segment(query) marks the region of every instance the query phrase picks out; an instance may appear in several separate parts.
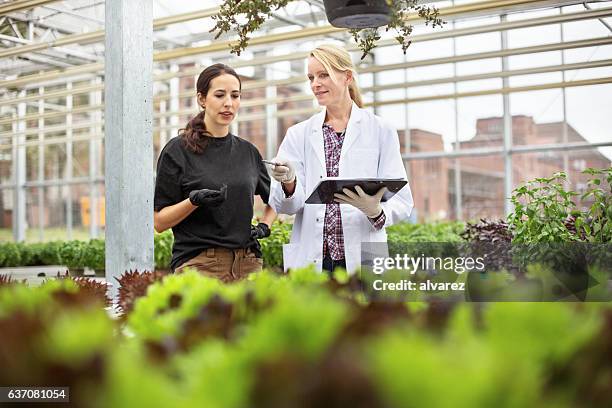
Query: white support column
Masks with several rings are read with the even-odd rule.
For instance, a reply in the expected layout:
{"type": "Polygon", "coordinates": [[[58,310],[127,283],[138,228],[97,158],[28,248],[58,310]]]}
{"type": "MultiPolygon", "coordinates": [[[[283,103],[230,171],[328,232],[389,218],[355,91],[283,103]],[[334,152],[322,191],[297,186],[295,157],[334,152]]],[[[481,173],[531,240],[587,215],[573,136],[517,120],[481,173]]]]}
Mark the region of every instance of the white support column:
{"type": "MultiPolygon", "coordinates": [[[[26,114],[26,102],[20,102],[17,108],[17,123],[16,128],[17,136],[13,138],[13,172],[15,185],[13,199],[13,237],[15,242],[25,241],[26,221],[25,189],[24,185],[26,181],[26,163],[25,138],[26,122],[22,119],[26,114]]],[[[20,91],[19,98],[25,97],[25,91],[20,91]]]]}
{"type": "MultiPolygon", "coordinates": [[[[372,96],[372,101],[374,104],[373,109],[373,113],[378,116],[379,110],[378,105],[376,105],[376,102],[378,102],[378,91],[376,91],[376,88],[378,84],[377,77],[378,73],[374,72],[372,74],[372,86],[374,90],[372,96]]],[[[376,55],[374,51],[370,54],[371,62],[371,66],[376,66],[376,55]]]]}
{"type": "Polygon", "coordinates": [[[112,283],[111,296],[116,300],[117,290],[115,278],[129,270],[152,270],[154,266],[153,223],[153,157],[152,134],[153,106],[153,33],[152,16],[153,2],[149,0],[105,0],[105,50],[105,158],[106,204],[106,282],[112,283]]]}
{"type": "MultiPolygon", "coordinates": [[[[39,229],[39,241],[44,241],[44,224],[45,210],[44,191],[45,189],[42,185],[44,178],[44,146],[45,134],[44,129],[45,120],[39,117],[38,122],[38,172],[37,181],[41,184],[38,188],[38,207],[39,229]]],[[[38,114],[41,115],[44,113],[44,87],[39,87],[39,94],[40,98],[38,102],[38,114]]]]}
{"type": "MultiPolygon", "coordinates": [[[[102,114],[101,110],[95,110],[90,112],[90,120],[93,124],[90,129],[89,152],[89,194],[90,216],[90,226],[89,230],[91,238],[98,238],[98,222],[99,190],[97,181],[98,173],[98,161],[100,149],[100,137],[102,134],[101,120],[102,122],[102,114]]],[[[98,90],[89,93],[89,104],[93,106],[102,104],[102,92],[98,90]]],[[[92,82],[92,85],[98,85],[102,82],[100,77],[96,77],[92,82]]]]}
{"type": "MultiPolygon", "coordinates": [[[[567,110],[566,87],[561,87],[562,97],[563,112],[562,123],[562,143],[568,143],[568,131],[567,114],[567,110]]],[[[562,152],[563,158],[563,170],[569,177],[569,154],[566,150],[562,152]]],[[[560,43],[564,43],[564,39],[565,35],[564,30],[563,23],[560,23],[560,43]]],[[[560,50],[561,54],[561,65],[565,65],[565,50],[560,50]]],[[[562,70],[562,81],[566,82],[566,70],[562,70]]],[[[563,13],[561,6],[559,10],[560,15],[563,13]]],[[[568,180],[568,183],[572,181],[573,180],[568,180]]]]}
{"type": "MultiPolygon", "coordinates": [[[[410,118],[410,108],[408,103],[403,103],[404,111],[404,151],[399,153],[403,155],[410,154],[412,141],[411,137],[410,118]]],[[[411,167],[411,163],[410,159],[404,159],[404,167],[406,171],[408,182],[414,186],[414,180],[412,180],[411,167]]],[[[413,208],[410,219],[418,223],[418,213],[423,210],[420,208],[413,208]]],[[[409,78],[408,71],[406,67],[403,71],[404,82],[407,83],[409,78]]],[[[404,87],[404,98],[409,99],[409,91],[408,87],[404,87]]],[[[408,61],[406,53],[404,55],[404,62],[408,61]]]]}
{"type": "Polygon", "coordinates": [[[160,151],[165,145],[169,139],[168,135],[169,133],[166,127],[168,123],[167,116],[165,115],[168,109],[167,108],[168,103],[166,99],[162,99],[160,102],[160,119],[159,117],[160,135],[159,139],[160,151]]]}
{"type": "MultiPolygon", "coordinates": [[[[512,157],[510,151],[512,147],[513,143],[512,118],[510,106],[510,94],[506,92],[503,96],[503,110],[504,114],[503,121],[503,142],[504,176],[504,215],[509,215],[514,209],[510,200],[512,194],[513,184],[513,174],[512,157]]],[[[501,31],[501,42],[502,50],[507,50],[507,30],[501,31]]],[[[508,57],[502,57],[502,72],[508,71],[508,57]]],[[[502,80],[503,86],[505,88],[509,87],[509,79],[506,75],[502,80]]],[[[501,15],[501,23],[507,21],[507,15],[501,15]]]]}
{"type": "MultiPolygon", "coordinates": [[[[66,203],[66,229],[67,239],[69,240],[73,239],[73,213],[72,190],[72,186],[71,182],[73,177],[73,140],[72,119],[73,97],[71,93],[66,96],[66,109],[68,113],[66,115],[66,160],[65,177],[66,183],[63,187],[63,198],[66,203]]],[[[72,86],[72,82],[68,82],[66,85],[66,90],[71,92],[72,86]]]]}
{"type": "MultiPolygon", "coordinates": [[[[169,119],[171,127],[170,132],[171,137],[176,136],[179,128],[179,116],[175,113],[179,111],[179,85],[180,85],[178,77],[172,77],[169,82],[170,92],[169,90],[170,98],[169,102],[170,104],[169,108],[172,113],[169,119]]],[[[178,64],[172,64],[169,70],[173,73],[177,73],[179,70],[178,64]]]]}
{"type": "MultiPolygon", "coordinates": [[[[230,133],[234,135],[238,135],[239,133],[239,127],[238,122],[237,120],[233,120],[230,125],[230,130],[229,128],[230,133]]],[[[194,76],[194,81],[197,85],[197,81],[199,74],[198,74],[194,76]]],[[[206,63],[202,65],[206,67],[210,65],[211,65],[207,59],[206,63]]],[[[253,56],[258,55],[255,52],[253,56]]],[[[248,135],[244,135],[242,136],[246,136],[248,135]]],[[[237,114],[240,115],[240,113],[237,114]]]]}
{"type": "MultiPolygon", "coordinates": [[[[404,102],[404,130],[404,150],[403,154],[410,154],[411,150],[411,132],[410,127],[409,104],[404,102]]],[[[410,163],[406,162],[405,165],[407,175],[409,182],[411,179],[410,163]]],[[[403,71],[404,77],[404,82],[407,83],[409,78],[408,74],[408,70],[406,67],[403,71]]],[[[407,99],[409,98],[409,92],[408,87],[404,87],[404,98],[407,99]]],[[[408,61],[406,53],[404,55],[404,62],[408,61]]]]}
{"type": "MultiPolygon", "coordinates": [[[[455,208],[456,220],[463,220],[462,201],[462,190],[461,167],[461,158],[456,158],[454,161],[454,167],[455,203],[455,208]]],[[[460,150],[459,128],[458,109],[458,99],[454,97],[454,112],[455,118],[454,122],[455,134],[455,149],[460,150]]],[[[456,57],[456,37],[452,37],[453,51],[453,57],[456,57]]],[[[453,62],[453,77],[457,77],[457,64],[453,62]]],[[[453,82],[453,92],[457,94],[457,82],[453,82]]],[[[455,21],[453,21],[450,29],[455,29],[455,21]]],[[[455,6],[455,1],[453,0],[452,5],[455,6]]]]}
{"type": "MultiPolygon", "coordinates": [[[[268,103],[265,108],[266,110],[266,140],[265,157],[269,159],[270,158],[275,157],[277,151],[278,137],[278,128],[276,115],[277,113],[277,103],[268,103]]],[[[277,97],[277,90],[276,85],[268,85],[265,89],[265,95],[266,99],[273,99],[277,97]]],[[[273,71],[269,66],[266,66],[265,71],[265,77],[268,82],[274,80],[273,71]]]]}

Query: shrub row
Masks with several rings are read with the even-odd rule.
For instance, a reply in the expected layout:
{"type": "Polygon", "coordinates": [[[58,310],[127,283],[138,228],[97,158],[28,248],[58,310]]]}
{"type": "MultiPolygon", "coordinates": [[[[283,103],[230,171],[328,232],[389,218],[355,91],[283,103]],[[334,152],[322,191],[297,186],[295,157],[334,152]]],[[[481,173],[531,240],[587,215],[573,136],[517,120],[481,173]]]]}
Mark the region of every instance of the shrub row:
{"type": "MultiPolygon", "coordinates": [[[[105,249],[103,239],[93,239],[89,241],[59,241],[29,244],[23,243],[0,243],[0,267],[8,267],[42,265],[64,265],[70,268],[89,268],[99,270],[104,269],[105,249]]],[[[459,235],[463,229],[463,223],[436,223],[432,224],[401,224],[393,226],[388,229],[390,243],[423,242],[455,242],[461,239],[459,235]]],[[[281,222],[276,222],[271,229],[271,236],[265,239],[260,240],[264,261],[264,266],[272,268],[282,266],[282,245],[289,242],[292,224],[281,222]]],[[[155,234],[154,242],[155,248],[155,268],[160,269],[168,269],[172,255],[173,236],[170,230],[160,234],[155,234]]]]}
{"type": "MultiPolygon", "coordinates": [[[[105,241],[101,239],[92,239],[88,241],[73,240],[69,241],[55,241],[43,243],[24,243],[4,242],[0,243],[0,267],[38,266],[43,265],[63,265],[74,269],[89,268],[102,271],[105,267],[105,241]]],[[[155,260],[156,268],[167,268],[170,261],[173,238],[172,233],[155,234],[155,260]]]]}

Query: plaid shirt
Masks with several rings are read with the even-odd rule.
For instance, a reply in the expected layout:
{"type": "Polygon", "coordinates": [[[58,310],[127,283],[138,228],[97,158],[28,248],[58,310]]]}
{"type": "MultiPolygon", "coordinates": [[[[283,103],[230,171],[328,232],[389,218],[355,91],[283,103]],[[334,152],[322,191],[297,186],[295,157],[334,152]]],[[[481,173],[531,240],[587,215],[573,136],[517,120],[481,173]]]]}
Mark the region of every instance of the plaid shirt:
{"type": "MultiPolygon", "coordinates": [[[[344,240],[340,208],[340,204],[335,203],[326,205],[323,234],[323,256],[329,255],[333,260],[340,260],[345,258],[344,240]]],[[[326,169],[328,177],[338,177],[340,156],[344,139],[344,134],[337,134],[332,127],[325,123],[322,128],[323,132],[326,169]]],[[[379,216],[374,219],[367,218],[378,231],[385,225],[386,217],[383,210],[379,216]]]]}

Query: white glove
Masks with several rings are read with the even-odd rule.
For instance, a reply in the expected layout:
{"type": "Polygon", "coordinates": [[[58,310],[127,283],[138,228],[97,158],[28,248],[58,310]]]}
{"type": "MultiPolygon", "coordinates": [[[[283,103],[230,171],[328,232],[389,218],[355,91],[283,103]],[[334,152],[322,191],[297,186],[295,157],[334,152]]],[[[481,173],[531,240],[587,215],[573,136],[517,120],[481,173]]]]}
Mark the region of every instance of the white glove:
{"type": "Polygon", "coordinates": [[[342,204],[349,204],[363,212],[368,218],[374,218],[381,214],[382,208],[380,204],[383,195],[386,190],[386,187],[381,188],[376,194],[371,196],[364,192],[360,186],[356,186],[355,189],[357,194],[349,189],[344,187],[343,192],[345,194],[334,194],[335,201],[342,204]]]}
{"type": "Polygon", "coordinates": [[[293,164],[287,160],[276,157],[272,161],[278,164],[272,167],[272,177],[279,182],[284,183],[290,183],[295,181],[295,168],[293,164]]]}

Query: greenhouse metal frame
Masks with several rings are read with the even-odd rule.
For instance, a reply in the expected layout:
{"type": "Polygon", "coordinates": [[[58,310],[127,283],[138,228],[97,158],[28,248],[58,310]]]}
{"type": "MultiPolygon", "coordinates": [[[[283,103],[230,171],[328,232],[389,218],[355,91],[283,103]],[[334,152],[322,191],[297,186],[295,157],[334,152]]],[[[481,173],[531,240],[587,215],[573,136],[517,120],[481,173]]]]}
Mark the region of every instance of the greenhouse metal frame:
{"type": "MultiPolygon", "coordinates": [[[[598,142],[570,141],[566,116],[566,89],[612,83],[612,58],[565,62],[566,53],[585,48],[612,47],[612,31],[606,19],[612,16],[612,2],[548,1],[476,1],[472,2],[439,2],[442,17],[447,23],[445,29],[424,31],[413,36],[411,42],[428,44],[450,39],[453,47],[452,55],[414,60],[410,49],[402,61],[389,63],[376,57],[384,48],[400,50],[392,38],[380,40],[373,58],[368,57],[359,64],[359,77],[367,106],[378,112],[386,106],[405,108],[404,129],[411,129],[411,119],[407,112],[412,104],[433,101],[454,101],[455,137],[452,148],[436,151],[412,151],[410,133],[405,131],[403,157],[406,162],[445,158],[454,162],[454,218],[463,220],[461,158],[496,155],[504,160],[503,195],[509,197],[514,186],[512,161],[515,154],[558,151],[563,153],[563,169],[567,171],[570,165],[567,153],[612,146],[612,138],[598,142]],[[515,145],[513,139],[510,94],[551,89],[562,90],[562,142],[533,145],[515,145]],[[486,96],[502,96],[503,141],[495,146],[465,147],[459,138],[458,99],[486,96]],[[560,27],[560,41],[512,48],[508,43],[508,31],[547,26],[560,27]],[[500,48],[485,52],[457,53],[456,43],[459,38],[491,33],[499,37],[500,48]],[[563,25],[579,21],[606,27],[607,35],[575,40],[564,39],[563,25]],[[547,52],[560,52],[560,63],[524,68],[510,68],[508,58],[529,56],[547,52]],[[488,72],[465,74],[458,72],[456,64],[501,59],[501,69],[488,72]],[[441,66],[452,63],[452,75],[412,80],[406,74],[410,69],[441,66]],[[509,83],[512,77],[560,72],[561,80],[519,86],[509,83]],[[461,90],[462,84],[480,80],[501,80],[501,85],[487,89],[461,90]],[[575,80],[568,76],[567,71],[608,69],[607,75],[575,80]],[[411,90],[441,85],[452,85],[452,92],[412,95],[411,90]],[[532,16],[511,20],[506,17],[539,10],[554,11],[554,15],[532,16]],[[404,97],[386,97],[385,92],[403,90],[404,97]],[[397,79],[390,83],[381,83],[381,77],[390,73],[397,79]],[[472,21],[477,23],[467,27],[458,25],[472,21]],[[405,73],[399,79],[393,72],[405,73]],[[499,20],[478,22],[486,18],[499,20]]],[[[52,1],[12,1],[0,3],[0,27],[5,27],[0,39],[4,47],[0,52],[0,158],[11,166],[8,174],[0,174],[0,194],[5,206],[11,207],[12,240],[19,241],[26,239],[26,228],[37,230],[37,239],[45,240],[45,190],[54,187],[61,190],[67,239],[72,239],[76,213],[71,190],[76,186],[87,186],[89,214],[88,236],[100,237],[100,201],[105,181],[101,165],[104,137],[103,58],[104,30],[71,33],[52,21],[76,16],[93,28],[105,22],[84,14],[87,8],[104,7],[104,2],[60,2],[52,1]],[[65,163],[61,177],[49,177],[45,172],[47,146],[56,146],[64,151],[65,163]],[[75,175],[74,151],[77,146],[87,146],[88,167],[75,175]],[[36,203],[38,226],[28,222],[28,203],[36,203]],[[36,163],[26,164],[28,152],[36,157],[36,163]],[[53,17],[39,18],[47,13],[56,13],[53,17]],[[28,177],[29,165],[35,177],[28,177]],[[36,196],[27,195],[36,188],[36,196]]],[[[155,106],[153,131],[159,147],[175,135],[184,122],[182,118],[195,114],[195,106],[180,107],[194,96],[193,88],[181,90],[181,80],[196,78],[205,62],[220,61],[255,72],[243,88],[261,95],[243,100],[242,108],[260,108],[254,112],[243,112],[238,119],[239,124],[264,121],[266,142],[262,154],[273,158],[282,136],[278,121],[312,114],[318,110],[308,89],[304,87],[303,63],[308,51],[276,52],[291,42],[343,41],[358,62],[360,54],[346,31],[332,27],[325,21],[321,1],[305,1],[298,15],[280,11],[250,43],[243,57],[230,56],[228,46],[231,37],[214,41],[206,29],[187,38],[165,38],[161,29],[197,20],[209,21],[218,9],[214,7],[157,18],[152,22],[155,35],[154,65],[155,106]],[[291,62],[292,71],[279,78],[274,75],[274,63],[291,62]],[[281,87],[293,87],[292,95],[278,94],[281,87]],[[297,103],[297,107],[280,109],[282,103],[297,103]]],[[[510,202],[505,200],[504,213],[511,212],[510,202]]],[[[418,16],[413,16],[414,24],[419,24],[418,16]]]]}

